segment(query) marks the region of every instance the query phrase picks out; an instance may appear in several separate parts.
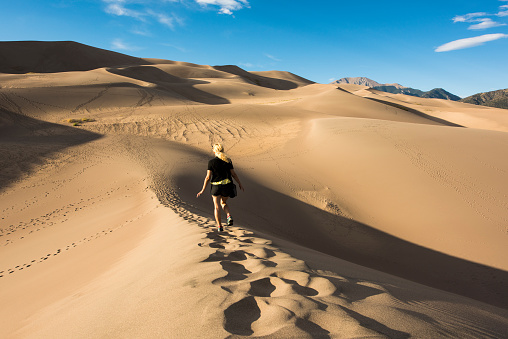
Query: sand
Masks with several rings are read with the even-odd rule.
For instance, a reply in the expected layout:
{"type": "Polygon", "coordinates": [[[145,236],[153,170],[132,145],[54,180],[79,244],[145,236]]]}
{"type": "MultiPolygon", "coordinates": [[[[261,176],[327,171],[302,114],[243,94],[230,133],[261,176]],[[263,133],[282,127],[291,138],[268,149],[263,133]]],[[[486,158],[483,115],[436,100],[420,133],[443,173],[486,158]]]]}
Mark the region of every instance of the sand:
{"type": "MultiPolygon", "coordinates": [[[[56,73],[0,74],[0,301],[0,338],[106,337],[111,338],[224,338],[255,337],[288,338],[417,337],[504,338],[508,336],[508,158],[508,111],[436,99],[424,99],[375,91],[362,86],[317,84],[287,72],[247,72],[235,66],[210,66],[155,59],[139,59],[130,66],[101,51],[88,50],[87,57],[97,54],[109,63],[97,69],[97,58],[75,64],[53,62],[56,73]],[[208,194],[198,197],[214,141],[223,143],[246,189],[230,202],[236,224],[217,233],[208,194]]],[[[69,49],[61,47],[61,59],[69,49]]]]}

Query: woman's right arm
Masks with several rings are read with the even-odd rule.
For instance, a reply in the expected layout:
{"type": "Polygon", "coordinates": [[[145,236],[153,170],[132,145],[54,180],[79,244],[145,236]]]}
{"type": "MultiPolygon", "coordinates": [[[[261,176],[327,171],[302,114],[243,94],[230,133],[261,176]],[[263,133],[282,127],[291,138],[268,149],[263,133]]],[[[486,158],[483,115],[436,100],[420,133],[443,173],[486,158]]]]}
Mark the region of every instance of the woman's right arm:
{"type": "Polygon", "coordinates": [[[203,186],[201,191],[197,193],[197,197],[199,197],[204,191],[207,185],[211,178],[211,171],[209,170],[207,170],[207,172],[206,176],[204,180],[203,186]]]}
{"type": "Polygon", "coordinates": [[[241,190],[244,191],[244,188],[239,178],[234,169],[231,169],[231,174],[234,179],[238,184],[241,190]]]}

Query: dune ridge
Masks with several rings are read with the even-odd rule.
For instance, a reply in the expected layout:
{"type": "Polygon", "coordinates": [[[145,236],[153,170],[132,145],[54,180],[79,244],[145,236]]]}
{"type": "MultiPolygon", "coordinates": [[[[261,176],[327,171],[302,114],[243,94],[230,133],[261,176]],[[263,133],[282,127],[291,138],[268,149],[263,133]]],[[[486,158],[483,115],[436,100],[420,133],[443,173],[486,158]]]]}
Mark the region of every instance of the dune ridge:
{"type": "Polygon", "coordinates": [[[3,164],[0,174],[0,300],[0,336],[8,338],[73,337],[183,337],[202,338],[247,337],[297,338],[326,337],[505,337],[508,330],[506,225],[508,220],[508,162],[503,152],[508,146],[506,110],[379,92],[355,85],[316,84],[287,72],[247,72],[235,66],[208,66],[167,60],[141,59],[148,64],[107,65],[84,71],[70,68],[63,72],[27,74],[0,74],[0,155],[3,164]],[[223,143],[247,189],[230,202],[236,222],[222,234],[215,231],[210,197],[196,199],[213,142],[223,143]]]}
{"type": "Polygon", "coordinates": [[[0,72],[5,73],[22,73],[33,72],[48,73],[72,71],[85,71],[108,66],[113,66],[139,64],[147,64],[148,62],[142,59],[115,52],[89,46],[72,41],[4,41],[0,43],[0,72]]]}

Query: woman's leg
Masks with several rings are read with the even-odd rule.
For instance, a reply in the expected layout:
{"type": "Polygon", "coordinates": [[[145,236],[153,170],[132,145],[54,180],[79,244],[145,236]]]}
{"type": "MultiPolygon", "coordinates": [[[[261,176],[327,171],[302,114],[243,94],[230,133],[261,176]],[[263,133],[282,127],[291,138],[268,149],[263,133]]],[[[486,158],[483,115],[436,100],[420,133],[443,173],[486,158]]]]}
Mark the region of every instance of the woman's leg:
{"type": "Polygon", "coordinates": [[[221,197],[220,203],[222,208],[227,214],[228,216],[230,213],[229,206],[227,205],[227,201],[229,197],[221,197]]]}
{"type": "Polygon", "coordinates": [[[221,219],[221,196],[212,196],[212,197],[214,204],[214,214],[217,225],[218,228],[222,228],[221,219]]]}
{"type": "Polygon", "coordinates": [[[233,219],[230,213],[230,210],[228,205],[227,204],[227,199],[230,197],[222,197],[221,200],[221,204],[222,208],[227,214],[227,225],[229,226],[233,225],[233,219]]]}

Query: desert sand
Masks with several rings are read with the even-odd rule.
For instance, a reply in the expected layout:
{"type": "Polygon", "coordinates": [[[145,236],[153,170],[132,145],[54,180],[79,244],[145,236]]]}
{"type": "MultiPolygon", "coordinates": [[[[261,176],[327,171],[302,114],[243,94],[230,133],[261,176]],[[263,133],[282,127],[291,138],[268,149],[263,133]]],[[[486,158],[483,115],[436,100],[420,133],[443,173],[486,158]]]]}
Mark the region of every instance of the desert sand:
{"type": "Polygon", "coordinates": [[[3,63],[24,62],[0,74],[0,338],[229,338],[252,337],[287,338],[438,338],[507,338],[508,330],[508,111],[436,99],[425,99],[376,91],[363,86],[317,84],[285,71],[247,72],[235,66],[207,66],[167,60],[127,58],[89,48],[77,66],[71,60],[72,44],[53,44],[49,52],[27,42],[17,57],[13,46],[3,63]],[[212,201],[207,194],[197,199],[214,142],[223,143],[246,189],[229,202],[236,222],[218,234],[213,218],[212,201]],[[47,54],[56,55],[47,66],[42,61],[47,54]]]}

